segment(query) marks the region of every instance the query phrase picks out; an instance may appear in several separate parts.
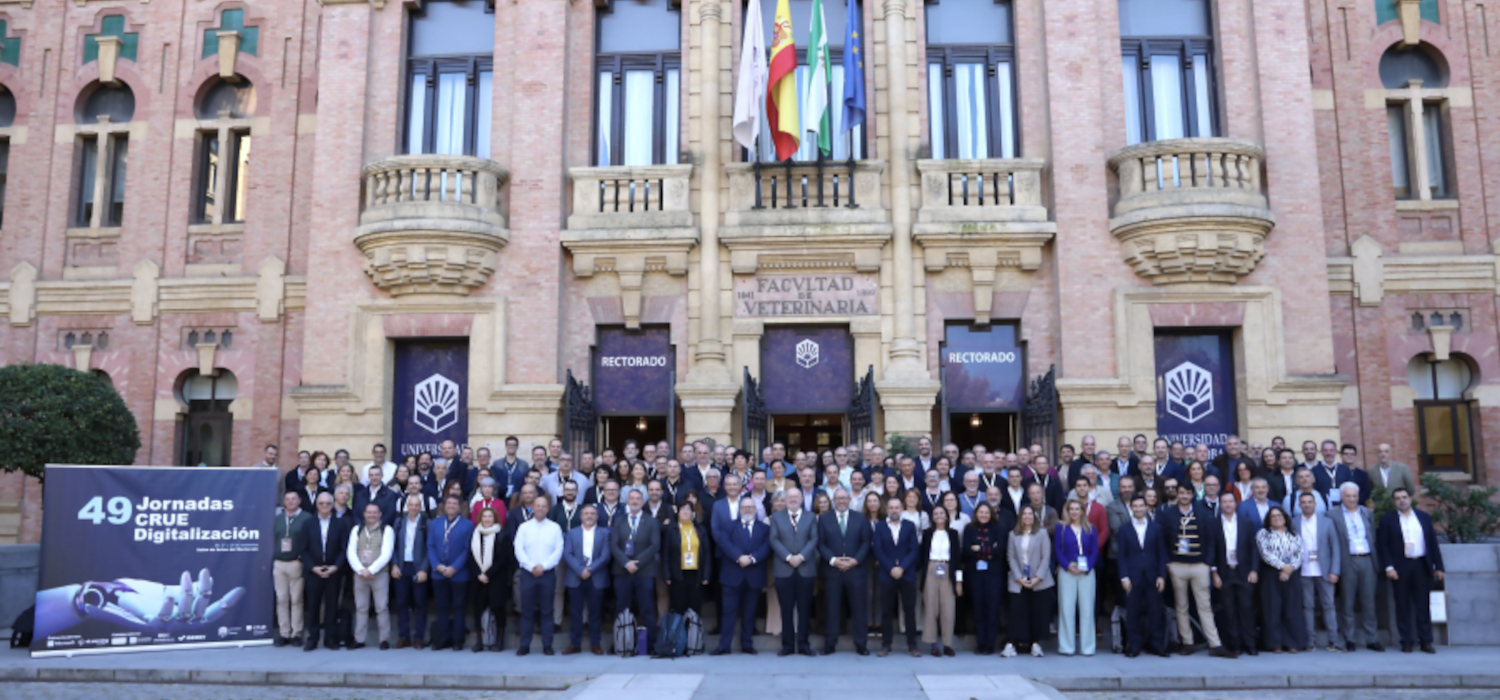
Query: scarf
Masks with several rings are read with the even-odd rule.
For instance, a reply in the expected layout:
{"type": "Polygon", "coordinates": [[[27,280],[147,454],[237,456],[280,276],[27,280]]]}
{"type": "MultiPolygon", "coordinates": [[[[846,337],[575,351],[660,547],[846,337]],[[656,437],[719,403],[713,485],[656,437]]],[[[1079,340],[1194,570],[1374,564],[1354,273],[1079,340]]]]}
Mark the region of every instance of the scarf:
{"type": "Polygon", "coordinates": [[[480,573],[488,572],[493,564],[495,541],[501,528],[498,524],[491,526],[475,526],[475,536],[471,544],[472,553],[479,565],[480,573]]]}

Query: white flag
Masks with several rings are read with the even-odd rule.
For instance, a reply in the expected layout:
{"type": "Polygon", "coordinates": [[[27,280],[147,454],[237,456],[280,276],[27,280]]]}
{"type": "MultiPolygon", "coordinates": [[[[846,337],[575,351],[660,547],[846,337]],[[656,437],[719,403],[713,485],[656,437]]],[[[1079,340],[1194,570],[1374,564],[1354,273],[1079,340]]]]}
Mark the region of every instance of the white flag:
{"type": "Polygon", "coordinates": [[[759,0],[750,0],[746,16],[746,28],[742,48],[733,119],[733,137],[739,144],[753,152],[760,129],[760,114],[766,98],[768,71],[762,14],[759,0]]]}

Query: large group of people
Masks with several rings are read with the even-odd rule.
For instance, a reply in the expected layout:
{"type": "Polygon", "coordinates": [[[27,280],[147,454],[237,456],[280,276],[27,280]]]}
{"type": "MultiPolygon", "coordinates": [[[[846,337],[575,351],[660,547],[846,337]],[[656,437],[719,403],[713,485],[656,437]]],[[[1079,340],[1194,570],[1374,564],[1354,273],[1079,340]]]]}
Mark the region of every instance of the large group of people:
{"type": "MultiPolygon", "coordinates": [[[[1058,450],[1056,464],[1039,444],[1007,452],[918,441],[911,454],[890,454],[873,442],[789,455],[780,442],[755,454],[701,439],[673,451],[665,441],[571,456],[558,439],[518,456],[519,440],[507,437],[502,456],[443,442],[437,454],[404,455],[398,465],[376,444],[369,462],[357,467],[347,451],[302,453],[286,472],[275,536],[276,646],[365,647],[373,611],[379,648],[502,651],[512,611],[519,621],[518,656],[530,653],[539,632],[542,654],[553,655],[555,630],[568,618],[566,654],[606,652],[602,633],[622,610],[641,624],[653,648],[660,615],[695,615],[720,636],[711,654],[755,653],[755,632],[780,637],[780,654],[834,654],[844,634],[858,655],[889,655],[900,634],[910,655],[955,656],[955,634],[973,634],[976,654],[1041,656],[1055,630],[1057,654],[1093,656],[1104,620],[1113,651],[1126,655],[1206,652],[1221,657],[1274,652],[1384,650],[1377,631],[1376,594],[1394,596],[1393,633],[1403,652],[1434,652],[1428,598],[1444,567],[1431,519],[1415,506],[1418,490],[1410,470],[1381,445],[1377,463],[1366,468],[1353,445],[1307,441],[1298,455],[1278,437],[1263,448],[1230,436],[1223,451],[1139,435],[1119,438],[1115,452],[1099,449],[1092,435],[1058,450]],[[1388,494],[1395,508],[1376,520],[1371,510],[1376,492],[1388,494]],[[816,653],[810,632],[822,631],[816,653]]],[[[278,448],[268,445],[262,466],[277,466],[278,448]]]]}

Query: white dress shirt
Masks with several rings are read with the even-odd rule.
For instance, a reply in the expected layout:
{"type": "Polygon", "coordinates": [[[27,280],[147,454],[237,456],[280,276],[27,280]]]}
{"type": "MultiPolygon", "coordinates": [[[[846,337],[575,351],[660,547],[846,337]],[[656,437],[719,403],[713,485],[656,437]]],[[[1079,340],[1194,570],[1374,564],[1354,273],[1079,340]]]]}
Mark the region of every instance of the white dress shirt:
{"type": "Polygon", "coordinates": [[[1138,519],[1132,518],[1132,524],[1136,534],[1140,547],[1144,550],[1146,546],[1146,532],[1150,521],[1146,519],[1138,519]]]}
{"type": "Polygon", "coordinates": [[[367,568],[361,565],[358,552],[359,534],[368,531],[367,525],[361,524],[358,529],[350,535],[346,554],[350,564],[354,569],[355,573],[376,573],[382,571],[390,561],[393,553],[394,541],[393,531],[390,526],[381,525],[377,526],[382,530],[381,551],[375,560],[367,568]]]}
{"type": "Polygon", "coordinates": [[[1348,534],[1350,554],[1355,555],[1363,555],[1371,553],[1369,534],[1366,530],[1364,522],[1358,507],[1352,512],[1345,508],[1341,509],[1348,534]]]}
{"type": "Polygon", "coordinates": [[[1224,534],[1227,560],[1228,565],[1232,568],[1237,568],[1238,563],[1237,558],[1237,517],[1232,513],[1226,512],[1226,517],[1222,518],[1221,525],[1224,534]]]}
{"type": "Polygon", "coordinates": [[[407,518],[407,526],[404,531],[404,562],[413,562],[417,559],[416,554],[416,537],[418,529],[418,523],[421,517],[420,515],[415,519],[407,518]]]}
{"type": "Polygon", "coordinates": [[[1426,545],[1420,521],[1416,517],[1414,510],[1404,514],[1398,514],[1399,522],[1403,537],[1405,554],[1408,559],[1415,559],[1425,557],[1426,553],[1426,545]]]}
{"type": "Polygon", "coordinates": [[[586,566],[591,566],[594,546],[594,539],[597,529],[597,525],[593,527],[582,527],[582,548],[586,566]]]}
{"type": "Polygon", "coordinates": [[[1305,577],[1321,577],[1322,573],[1318,551],[1317,514],[1311,517],[1303,516],[1299,535],[1302,540],[1303,546],[1302,550],[1303,554],[1302,558],[1301,575],[1305,577]]]}
{"type": "Polygon", "coordinates": [[[519,568],[529,573],[536,565],[540,565],[546,570],[552,570],[557,566],[562,556],[563,538],[561,529],[556,522],[549,519],[537,520],[533,518],[523,523],[517,530],[514,548],[519,568]]]}

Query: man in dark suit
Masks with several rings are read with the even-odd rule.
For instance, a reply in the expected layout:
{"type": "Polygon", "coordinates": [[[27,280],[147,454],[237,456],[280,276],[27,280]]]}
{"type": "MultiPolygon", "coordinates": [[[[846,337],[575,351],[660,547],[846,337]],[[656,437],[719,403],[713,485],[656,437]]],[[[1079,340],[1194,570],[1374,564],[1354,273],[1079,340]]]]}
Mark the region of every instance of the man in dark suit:
{"type": "Polygon", "coordinates": [[[773,555],[773,573],[782,615],[782,645],[778,655],[785,656],[797,652],[807,656],[813,656],[810,639],[812,595],[817,571],[818,541],[815,516],[803,508],[804,498],[801,489],[795,487],[785,490],[786,510],[774,513],[770,520],[770,542],[773,555]]]}
{"type": "Polygon", "coordinates": [[[1377,538],[1382,568],[1387,578],[1391,580],[1395,598],[1397,623],[1402,651],[1409,653],[1417,643],[1423,652],[1434,653],[1429,599],[1433,580],[1443,581],[1444,569],[1440,547],[1429,515],[1413,507],[1412,496],[1405,488],[1398,487],[1391,493],[1397,510],[1384,515],[1380,522],[1377,538]]]}
{"type": "Polygon", "coordinates": [[[646,625],[649,646],[654,648],[656,628],[655,581],[658,569],[658,555],[661,548],[659,523],[643,511],[644,499],[639,490],[632,490],[627,496],[627,512],[618,514],[610,534],[610,552],[617,604],[621,607],[631,609],[637,621],[646,625]]]}
{"type": "Polygon", "coordinates": [[[739,511],[738,518],[724,522],[714,536],[721,562],[719,567],[722,598],[721,602],[722,618],[720,642],[713,655],[729,654],[736,621],[741,623],[741,651],[747,654],[756,654],[752,637],[755,626],[756,606],[759,592],[766,579],[766,561],[770,555],[770,529],[757,521],[757,508],[754,499],[736,499],[739,511]]]}
{"type": "Polygon", "coordinates": [[[1353,480],[1352,472],[1349,466],[1340,461],[1339,444],[1332,440],[1324,440],[1321,445],[1321,455],[1317,463],[1311,467],[1315,480],[1314,489],[1325,498],[1330,508],[1341,500],[1336,490],[1344,483],[1353,480]]]}
{"type": "Polygon", "coordinates": [[[873,548],[878,566],[877,576],[882,622],[882,646],[877,655],[883,657],[889,655],[898,621],[897,599],[900,601],[900,613],[906,621],[905,630],[910,655],[914,657],[922,656],[918,645],[915,608],[917,595],[917,577],[914,569],[918,555],[920,533],[913,524],[901,518],[902,505],[899,498],[891,497],[887,503],[887,519],[877,524],[872,535],[873,548]]]}
{"type": "Polygon", "coordinates": [[[566,564],[565,582],[570,602],[570,646],[562,652],[564,656],[579,653],[582,641],[584,610],[588,612],[588,622],[591,651],[596,655],[602,655],[601,637],[603,592],[609,588],[610,529],[598,527],[596,506],[584,504],[579,511],[580,526],[566,530],[563,560],[566,564]]]}
{"type": "Polygon", "coordinates": [[[1243,454],[1245,446],[1242,440],[1236,435],[1231,435],[1226,439],[1225,450],[1213,458],[1209,464],[1205,465],[1205,475],[1210,467],[1216,470],[1225,483],[1233,483],[1236,479],[1237,470],[1240,463],[1249,463],[1253,475],[1258,471],[1259,467],[1257,463],[1258,455],[1253,458],[1248,455],[1243,454]]]}
{"type": "Polygon", "coordinates": [[[868,581],[865,564],[871,545],[870,525],[866,517],[850,511],[851,496],[847,489],[839,488],[834,493],[834,510],[819,517],[817,539],[822,560],[827,614],[823,654],[832,654],[836,649],[844,599],[848,601],[851,609],[849,631],[857,653],[862,656],[868,656],[867,642],[868,581]]]}
{"type": "Polygon", "coordinates": [[[1162,600],[1162,592],[1165,587],[1168,554],[1160,526],[1147,518],[1147,507],[1143,496],[1136,495],[1130,503],[1132,519],[1118,535],[1121,584],[1127,595],[1127,634],[1126,657],[1138,657],[1143,647],[1150,653],[1163,657],[1167,656],[1162,600]],[[1147,629],[1141,628],[1143,619],[1147,629]]]}
{"type": "Polygon", "coordinates": [[[355,490],[353,497],[353,512],[362,517],[366,506],[374,502],[381,510],[381,523],[385,525],[393,525],[396,515],[396,503],[398,495],[384,484],[382,469],[379,465],[371,465],[368,470],[369,478],[368,484],[355,490]]]}
{"type": "Polygon", "coordinates": [[[1034,455],[1030,464],[1024,470],[1025,484],[1036,483],[1042,486],[1046,505],[1059,512],[1066,499],[1066,491],[1058,471],[1050,466],[1045,455],[1034,455]]]}
{"type": "Polygon", "coordinates": [[[316,648],[321,630],[326,648],[336,650],[339,646],[337,627],[339,595],[346,566],[346,551],[349,528],[346,522],[333,516],[333,496],[325,491],[316,500],[317,516],[307,520],[303,527],[306,546],[301,556],[305,581],[305,636],[304,651],[311,651],[316,648]]]}
{"type": "Polygon", "coordinates": [[[1252,602],[1254,587],[1257,581],[1258,553],[1255,541],[1256,530],[1248,517],[1238,514],[1235,493],[1231,491],[1219,495],[1219,515],[1212,535],[1215,539],[1215,569],[1213,576],[1215,595],[1215,618],[1221,628],[1220,634],[1223,645],[1232,652],[1257,655],[1255,615],[1252,602]]]}
{"type": "MultiPolygon", "coordinates": [[[[305,490],[305,476],[306,470],[311,469],[310,453],[301,450],[298,455],[298,461],[294,468],[284,474],[284,492],[305,490]]],[[[310,512],[315,508],[315,504],[308,504],[302,508],[310,512]]]]}

